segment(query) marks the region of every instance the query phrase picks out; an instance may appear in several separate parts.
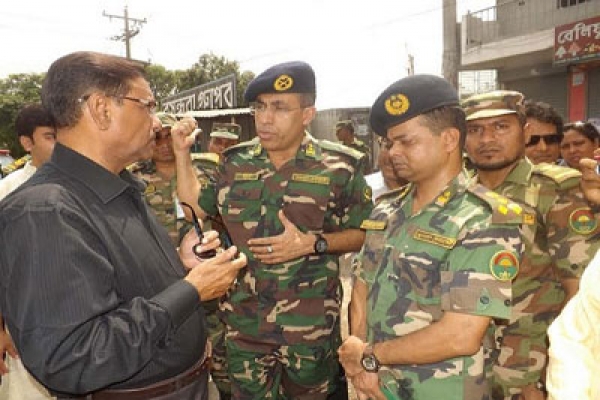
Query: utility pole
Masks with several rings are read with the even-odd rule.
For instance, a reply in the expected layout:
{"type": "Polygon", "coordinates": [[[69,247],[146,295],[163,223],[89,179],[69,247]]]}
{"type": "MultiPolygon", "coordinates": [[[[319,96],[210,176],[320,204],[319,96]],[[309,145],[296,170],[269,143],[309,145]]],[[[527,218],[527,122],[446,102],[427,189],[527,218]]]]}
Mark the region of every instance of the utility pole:
{"type": "Polygon", "coordinates": [[[145,18],[142,20],[134,18],[130,18],[128,14],[128,9],[126,5],[124,8],[124,16],[107,14],[106,11],[103,11],[103,16],[108,17],[110,21],[114,18],[124,20],[124,29],[123,34],[114,36],[110,39],[117,41],[121,41],[125,42],[126,50],[126,58],[131,60],[130,39],[137,35],[140,31],[141,25],[147,22],[145,18]],[[133,22],[134,28],[130,30],[130,21],[133,22]]]}
{"type": "Polygon", "coordinates": [[[454,87],[458,89],[458,68],[459,64],[458,53],[458,46],[456,0],[442,0],[443,4],[443,39],[444,47],[443,51],[442,70],[443,75],[454,87]]]}
{"type": "Polygon", "coordinates": [[[408,47],[407,43],[405,43],[405,47],[407,58],[407,64],[406,68],[407,76],[411,76],[415,74],[414,63],[414,55],[410,53],[408,47]]]}

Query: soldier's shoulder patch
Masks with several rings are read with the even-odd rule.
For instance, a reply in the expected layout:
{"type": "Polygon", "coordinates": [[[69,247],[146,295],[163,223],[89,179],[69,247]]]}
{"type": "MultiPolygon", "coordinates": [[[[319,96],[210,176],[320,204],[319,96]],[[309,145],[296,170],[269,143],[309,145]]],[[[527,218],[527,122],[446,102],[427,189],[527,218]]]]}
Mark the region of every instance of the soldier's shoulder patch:
{"type": "Polygon", "coordinates": [[[468,191],[486,203],[492,212],[492,222],[500,224],[532,224],[535,220],[535,215],[525,209],[523,205],[515,202],[506,197],[491,190],[480,184],[475,184],[468,187],[468,191]]]}
{"type": "Polygon", "coordinates": [[[598,228],[598,223],[591,209],[587,207],[583,207],[574,210],[569,217],[569,225],[571,229],[579,234],[583,235],[587,235],[592,233],[598,228]]]}
{"type": "Polygon", "coordinates": [[[349,156],[358,161],[364,156],[364,153],[350,147],[344,145],[340,143],[334,142],[327,140],[319,140],[318,142],[322,149],[333,152],[341,153],[349,156]]]}
{"type": "Polygon", "coordinates": [[[208,153],[192,153],[192,162],[208,162],[217,165],[219,164],[219,155],[215,153],[210,153],[206,152],[208,153]]]}
{"type": "Polygon", "coordinates": [[[403,198],[409,193],[411,188],[411,184],[407,184],[407,185],[401,187],[393,190],[388,191],[382,194],[377,197],[376,202],[379,203],[385,200],[389,201],[398,199],[399,200],[403,198]]]}
{"type": "Polygon", "coordinates": [[[576,169],[545,163],[534,165],[534,167],[531,174],[544,177],[555,183],[560,189],[567,189],[578,185],[582,174],[576,169]]]}
{"type": "Polygon", "coordinates": [[[18,170],[24,167],[27,162],[31,160],[31,156],[28,154],[20,158],[14,160],[10,163],[4,166],[2,166],[2,171],[3,175],[9,175],[9,174],[18,170]]]}
{"type": "Polygon", "coordinates": [[[514,279],[517,275],[519,271],[519,261],[516,255],[511,252],[506,250],[502,250],[494,254],[490,260],[490,271],[493,276],[497,279],[501,281],[510,281],[514,279]]]}

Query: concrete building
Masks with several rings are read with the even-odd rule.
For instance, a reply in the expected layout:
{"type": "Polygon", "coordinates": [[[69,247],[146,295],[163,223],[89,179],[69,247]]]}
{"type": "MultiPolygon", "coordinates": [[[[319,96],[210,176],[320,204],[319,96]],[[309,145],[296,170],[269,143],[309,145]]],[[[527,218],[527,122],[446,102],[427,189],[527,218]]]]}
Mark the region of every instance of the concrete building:
{"type": "Polygon", "coordinates": [[[600,117],[600,0],[497,0],[496,6],[470,13],[462,17],[460,38],[461,50],[460,71],[496,69],[499,88],[522,91],[528,98],[549,102],[562,114],[566,121],[573,121],[600,117]]]}

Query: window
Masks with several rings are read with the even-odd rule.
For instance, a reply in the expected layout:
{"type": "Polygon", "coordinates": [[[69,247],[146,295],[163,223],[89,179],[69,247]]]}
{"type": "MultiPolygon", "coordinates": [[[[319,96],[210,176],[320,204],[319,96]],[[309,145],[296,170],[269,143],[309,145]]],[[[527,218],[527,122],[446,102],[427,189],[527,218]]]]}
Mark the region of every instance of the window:
{"type": "Polygon", "coordinates": [[[557,0],[557,8],[563,8],[579,5],[577,4],[593,1],[591,0],[557,0]]]}

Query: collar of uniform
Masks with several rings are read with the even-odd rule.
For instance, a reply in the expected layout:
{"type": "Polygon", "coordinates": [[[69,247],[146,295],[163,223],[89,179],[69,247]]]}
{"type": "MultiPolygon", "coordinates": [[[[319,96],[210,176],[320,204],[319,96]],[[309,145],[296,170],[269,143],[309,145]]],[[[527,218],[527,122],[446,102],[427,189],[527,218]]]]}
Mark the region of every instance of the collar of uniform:
{"type": "Polygon", "coordinates": [[[510,172],[504,181],[520,185],[528,185],[534,167],[530,160],[526,158],[521,158],[517,163],[513,169],[510,172]]]}
{"type": "Polygon", "coordinates": [[[136,189],[141,192],[143,188],[143,184],[135,179],[128,170],[124,170],[117,176],[93,161],[79,153],[65,146],[60,143],[56,143],[50,162],[66,174],[79,181],[93,192],[106,204],[132,186],[136,189]]]}
{"type": "Polygon", "coordinates": [[[297,158],[306,158],[315,160],[319,161],[323,159],[322,150],[317,141],[308,131],[305,131],[304,137],[297,154],[297,158]]]}

